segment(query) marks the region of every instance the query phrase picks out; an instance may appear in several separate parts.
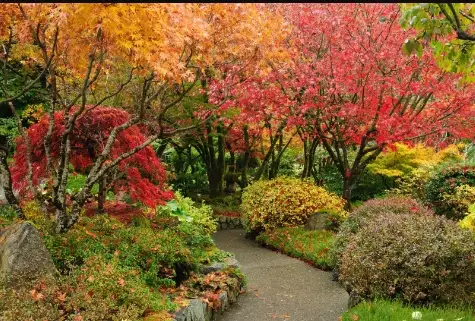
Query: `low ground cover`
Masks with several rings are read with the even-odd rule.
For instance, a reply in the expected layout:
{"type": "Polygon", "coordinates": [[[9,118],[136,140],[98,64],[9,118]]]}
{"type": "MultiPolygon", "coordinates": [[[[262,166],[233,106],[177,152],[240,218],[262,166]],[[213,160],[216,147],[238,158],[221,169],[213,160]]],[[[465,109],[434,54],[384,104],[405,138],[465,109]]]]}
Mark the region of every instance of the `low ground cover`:
{"type": "Polygon", "coordinates": [[[335,235],[333,232],[322,230],[309,231],[302,228],[282,228],[265,232],[259,235],[256,240],[260,243],[271,248],[293,257],[301,259],[312,265],[324,270],[330,270],[331,268],[328,253],[329,249],[331,246],[335,235]]]}

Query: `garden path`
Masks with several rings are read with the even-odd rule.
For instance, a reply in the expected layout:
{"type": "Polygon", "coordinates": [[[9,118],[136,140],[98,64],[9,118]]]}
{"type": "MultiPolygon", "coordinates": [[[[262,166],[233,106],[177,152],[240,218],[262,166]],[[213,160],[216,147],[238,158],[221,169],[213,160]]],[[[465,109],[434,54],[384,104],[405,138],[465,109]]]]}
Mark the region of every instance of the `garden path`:
{"type": "Polygon", "coordinates": [[[319,270],[301,261],[273,251],[263,248],[255,242],[244,238],[245,230],[224,230],[216,233],[213,238],[219,248],[234,253],[248,279],[248,285],[247,292],[241,295],[236,303],[220,317],[218,321],[256,321],[267,320],[312,321],[337,321],[342,312],[346,311],[348,300],[348,294],[337,282],[333,282],[331,273],[319,270]]]}

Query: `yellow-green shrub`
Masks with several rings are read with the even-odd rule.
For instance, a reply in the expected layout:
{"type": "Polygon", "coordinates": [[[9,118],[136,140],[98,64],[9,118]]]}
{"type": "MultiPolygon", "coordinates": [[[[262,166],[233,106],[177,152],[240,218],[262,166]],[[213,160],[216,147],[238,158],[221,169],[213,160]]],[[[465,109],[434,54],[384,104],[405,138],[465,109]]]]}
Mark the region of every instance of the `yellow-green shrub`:
{"type": "Polygon", "coordinates": [[[242,198],[242,204],[243,216],[247,231],[259,232],[280,227],[295,227],[304,225],[309,217],[313,214],[324,210],[339,213],[342,217],[346,216],[344,209],[344,201],[336,195],[328,192],[323,188],[316,186],[310,182],[294,178],[281,177],[274,180],[266,181],[258,181],[245,189],[242,198]]]}
{"type": "Polygon", "coordinates": [[[455,187],[455,193],[442,193],[442,199],[446,204],[445,206],[452,208],[454,212],[464,213],[468,210],[470,205],[475,202],[475,187],[473,187],[465,184],[455,187]]]}
{"type": "Polygon", "coordinates": [[[474,232],[475,232],[475,204],[473,204],[469,206],[467,216],[459,222],[459,225],[463,228],[468,229],[474,232]]]}
{"type": "Polygon", "coordinates": [[[367,166],[370,173],[381,175],[387,178],[394,183],[394,188],[392,192],[402,195],[411,196],[419,200],[425,200],[424,187],[431,178],[436,168],[444,164],[456,163],[462,161],[464,157],[460,150],[463,146],[450,145],[443,149],[437,152],[434,148],[418,144],[412,147],[402,143],[394,143],[394,150],[389,150],[379,155],[377,159],[371,164],[367,166]]]}
{"type": "Polygon", "coordinates": [[[456,145],[450,145],[436,153],[434,148],[418,144],[412,147],[402,143],[395,143],[394,145],[395,149],[387,151],[379,155],[375,161],[368,165],[368,169],[371,173],[378,174],[391,178],[400,179],[405,179],[411,177],[414,171],[421,168],[430,168],[440,163],[461,161],[463,157],[456,145]]]}

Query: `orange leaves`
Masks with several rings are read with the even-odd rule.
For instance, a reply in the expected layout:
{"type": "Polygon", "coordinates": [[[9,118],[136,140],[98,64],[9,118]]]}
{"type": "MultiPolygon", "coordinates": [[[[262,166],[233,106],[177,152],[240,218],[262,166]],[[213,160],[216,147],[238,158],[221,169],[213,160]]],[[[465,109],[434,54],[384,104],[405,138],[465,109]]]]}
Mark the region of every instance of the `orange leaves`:
{"type": "Polygon", "coordinates": [[[87,230],[86,229],[85,233],[95,239],[97,238],[97,235],[94,233],[87,230]]]}
{"type": "Polygon", "coordinates": [[[57,300],[61,302],[65,302],[66,300],[66,293],[58,292],[56,296],[57,300]]]}
{"type": "Polygon", "coordinates": [[[85,70],[89,53],[94,46],[101,48],[106,52],[110,63],[114,61],[123,61],[133,65],[139,65],[156,73],[157,77],[177,81],[183,76],[189,78],[183,65],[192,53],[192,62],[202,68],[233,59],[244,61],[253,56],[257,47],[262,53],[273,51],[287,34],[282,28],[282,19],[275,11],[271,12],[264,4],[242,4],[238,6],[230,4],[169,4],[165,3],[149,4],[71,4],[60,4],[22,5],[29,19],[14,21],[7,19],[14,11],[18,13],[18,6],[2,6],[0,13],[1,19],[0,32],[13,22],[25,35],[29,32],[27,26],[41,22],[46,28],[46,42],[51,44],[54,26],[59,26],[58,52],[61,58],[58,62],[58,67],[63,66],[79,74],[85,70]],[[103,38],[97,37],[100,29],[103,38]]]}
{"type": "Polygon", "coordinates": [[[34,301],[38,301],[43,299],[44,297],[44,295],[35,289],[34,289],[30,291],[30,293],[34,301]]]}

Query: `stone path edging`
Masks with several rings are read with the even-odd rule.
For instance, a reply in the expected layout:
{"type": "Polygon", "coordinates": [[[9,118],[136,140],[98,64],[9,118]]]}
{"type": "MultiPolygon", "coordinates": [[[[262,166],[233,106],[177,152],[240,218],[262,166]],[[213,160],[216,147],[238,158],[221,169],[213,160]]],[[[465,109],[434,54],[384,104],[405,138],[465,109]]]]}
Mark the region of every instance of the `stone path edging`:
{"type": "MultiPolygon", "coordinates": [[[[176,312],[173,321],[209,321],[214,320],[221,314],[229,308],[229,306],[235,303],[242,290],[242,285],[238,280],[234,285],[230,285],[229,288],[219,294],[220,308],[214,309],[205,302],[198,298],[190,300],[188,305],[176,312]]],[[[222,270],[226,267],[240,268],[238,261],[233,256],[225,259],[223,263],[219,262],[215,262],[207,266],[201,267],[200,271],[202,274],[206,274],[222,270]]]]}
{"type": "Polygon", "coordinates": [[[239,217],[223,216],[216,216],[218,222],[217,229],[220,230],[238,229],[242,229],[243,227],[243,219],[239,217]]]}

